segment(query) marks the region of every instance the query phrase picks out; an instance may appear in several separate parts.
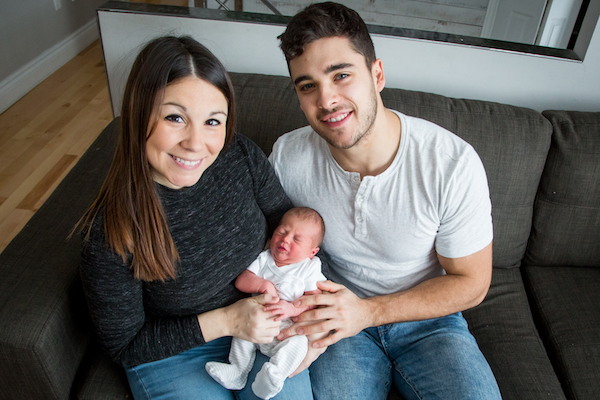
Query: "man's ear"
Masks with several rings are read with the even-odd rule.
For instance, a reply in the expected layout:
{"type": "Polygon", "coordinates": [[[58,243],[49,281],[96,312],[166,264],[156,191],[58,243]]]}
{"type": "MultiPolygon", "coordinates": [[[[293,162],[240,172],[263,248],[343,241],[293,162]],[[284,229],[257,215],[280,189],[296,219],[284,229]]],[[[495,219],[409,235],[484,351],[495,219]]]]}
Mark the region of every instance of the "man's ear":
{"type": "Polygon", "coordinates": [[[371,69],[372,74],[375,86],[376,87],[378,92],[381,92],[385,86],[385,77],[383,69],[382,60],[380,59],[376,59],[371,69]]]}

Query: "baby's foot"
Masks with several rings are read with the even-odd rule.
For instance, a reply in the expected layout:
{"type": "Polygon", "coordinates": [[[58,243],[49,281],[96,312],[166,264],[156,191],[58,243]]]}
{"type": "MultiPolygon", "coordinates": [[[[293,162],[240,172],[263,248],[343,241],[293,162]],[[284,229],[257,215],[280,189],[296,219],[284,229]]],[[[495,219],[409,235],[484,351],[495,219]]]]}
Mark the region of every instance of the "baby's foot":
{"type": "Polygon", "coordinates": [[[235,366],[230,364],[217,362],[207,362],[205,366],[206,370],[212,378],[224,387],[231,390],[239,390],[245,387],[247,379],[247,374],[242,374],[240,370],[235,366]]]}
{"type": "Polygon", "coordinates": [[[252,389],[255,395],[260,398],[265,400],[270,399],[278,394],[282,390],[286,377],[282,375],[278,367],[267,361],[263,366],[256,376],[255,380],[252,385],[252,389]]]}

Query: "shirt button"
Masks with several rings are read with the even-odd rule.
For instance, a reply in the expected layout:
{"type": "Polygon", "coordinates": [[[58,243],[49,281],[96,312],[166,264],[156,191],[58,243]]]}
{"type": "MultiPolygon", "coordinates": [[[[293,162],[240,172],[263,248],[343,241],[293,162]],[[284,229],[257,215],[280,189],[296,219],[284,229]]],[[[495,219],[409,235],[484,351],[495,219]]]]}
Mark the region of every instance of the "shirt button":
{"type": "Polygon", "coordinates": [[[363,199],[362,195],[361,197],[360,195],[357,199],[357,201],[359,204],[362,203],[363,199]]]}
{"type": "Polygon", "coordinates": [[[357,221],[358,223],[362,223],[363,221],[363,219],[359,217],[358,216],[357,221]]]}

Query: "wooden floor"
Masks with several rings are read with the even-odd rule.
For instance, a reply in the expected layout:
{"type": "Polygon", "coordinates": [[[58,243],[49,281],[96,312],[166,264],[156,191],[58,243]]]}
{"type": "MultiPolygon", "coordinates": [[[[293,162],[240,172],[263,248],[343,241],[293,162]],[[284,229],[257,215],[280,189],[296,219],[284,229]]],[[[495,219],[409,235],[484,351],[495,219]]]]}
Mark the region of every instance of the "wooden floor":
{"type": "Polygon", "coordinates": [[[0,252],[5,248],[47,198],[112,118],[100,44],[97,40],[0,115],[0,252]]]}

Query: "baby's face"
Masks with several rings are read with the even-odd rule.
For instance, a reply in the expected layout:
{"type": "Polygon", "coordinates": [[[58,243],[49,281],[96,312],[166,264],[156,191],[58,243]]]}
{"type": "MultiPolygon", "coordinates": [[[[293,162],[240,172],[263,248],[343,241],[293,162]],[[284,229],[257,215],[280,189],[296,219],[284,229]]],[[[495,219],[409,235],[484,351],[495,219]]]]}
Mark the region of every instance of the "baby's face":
{"type": "Polygon", "coordinates": [[[277,266],[281,266],[299,262],[307,258],[313,257],[318,251],[318,237],[320,233],[320,228],[316,223],[293,216],[286,215],[282,219],[280,224],[276,229],[271,239],[270,250],[277,266]]]}

